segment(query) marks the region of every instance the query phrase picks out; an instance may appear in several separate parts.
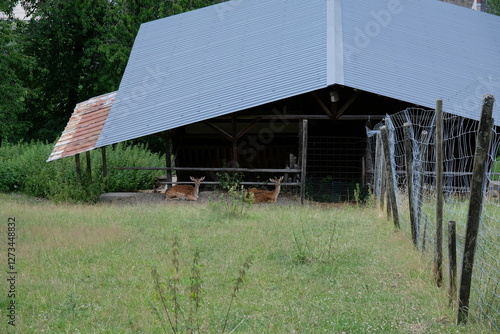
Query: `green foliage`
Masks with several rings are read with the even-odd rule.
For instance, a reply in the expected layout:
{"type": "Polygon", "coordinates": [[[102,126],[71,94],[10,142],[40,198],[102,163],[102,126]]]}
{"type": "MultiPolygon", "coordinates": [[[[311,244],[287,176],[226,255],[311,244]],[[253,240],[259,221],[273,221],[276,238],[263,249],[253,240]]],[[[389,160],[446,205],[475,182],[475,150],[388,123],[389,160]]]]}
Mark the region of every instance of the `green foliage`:
{"type": "MultiPolygon", "coordinates": [[[[174,1],[156,0],[50,0],[46,1],[32,0],[19,1],[27,13],[33,18],[26,23],[13,20],[0,22],[0,87],[3,93],[0,97],[0,138],[11,142],[35,140],[52,141],[60,134],[73,111],[76,104],[92,97],[117,90],[120,81],[127,63],[135,38],[141,24],[150,21],[220,2],[215,0],[178,0],[174,1]]],[[[0,1],[0,9],[10,13],[18,1],[12,0],[0,1]]]]}
{"type": "Polygon", "coordinates": [[[6,140],[13,141],[21,139],[27,133],[26,129],[29,123],[22,118],[26,118],[25,101],[28,96],[28,90],[23,82],[23,77],[27,76],[26,72],[32,61],[32,59],[23,55],[20,41],[25,23],[21,22],[17,22],[0,20],[0,90],[2,93],[0,95],[0,143],[6,140]]]}
{"type": "Polygon", "coordinates": [[[209,202],[211,209],[222,217],[237,218],[241,217],[245,215],[249,207],[253,204],[254,200],[254,193],[248,193],[246,189],[242,186],[234,186],[229,189],[227,193],[220,194],[217,200],[209,202]]]}
{"type": "MultiPolygon", "coordinates": [[[[159,154],[150,152],[145,145],[140,145],[130,146],[123,144],[119,144],[114,146],[110,153],[107,153],[108,169],[115,167],[164,167],[164,158],[159,154]]],[[[133,191],[143,189],[152,189],[156,177],[162,173],[159,171],[130,170],[123,170],[115,169],[108,171],[109,175],[107,182],[109,191],[133,191]]],[[[98,169],[103,167],[99,164],[98,169]]]]}
{"type": "Polygon", "coordinates": [[[488,0],[487,3],[488,8],[488,12],[495,15],[500,15],[500,0],[488,0]]]}
{"type": "Polygon", "coordinates": [[[128,146],[121,144],[107,149],[107,157],[108,175],[107,179],[102,179],[102,161],[99,151],[91,152],[91,175],[87,175],[85,165],[86,160],[82,156],[82,179],[80,180],[76,173],[74,158],[66,158],[50,162],[46,162],[53,148],[53,144],[33,143],[5,144],[0,147],[0,192],[21,192],[33,196],[50,199],[56,201],[95,201],[100,194],[106,190],[111,191],[133,191],[141,189],[152,189],[158,171],[118,170],[112,167],[162,167],[162,159],[159,155],[150,153],[145,146],[128,146]]]}
{"type": "Polygon", "coordinates": [[[216,174],[221,185],[222,189],[229,191],[231,189],[233,189],[239,186],[240,182],[242,182],[244,178],[244,174],[240,172],[230,173],[226,172],[222,173],[217,172],[216,174]]]}
{"type": "Polygon", "coordinates": [[[119,77],[115,77],[114,88],[108,84],[103,85],[101,79],[107,59],[99,52],[99,46],[111,42],[106,32],[109,23],[110,1],[104,0],[54,0],[50,1],[26,1],[25,5],[31,5],[36,19],[30,20],[27,27],[24,31],[24,53],[37,61],[33,68],[33,75],[26,80],[26,85],[37,93],[30,96],[27,104],[33,124],[38,126],[32,128],[30,139],[38,139],[52,141],[63,129],[76,104],[87,99],[113,90],[117,86],[119,77]]]}

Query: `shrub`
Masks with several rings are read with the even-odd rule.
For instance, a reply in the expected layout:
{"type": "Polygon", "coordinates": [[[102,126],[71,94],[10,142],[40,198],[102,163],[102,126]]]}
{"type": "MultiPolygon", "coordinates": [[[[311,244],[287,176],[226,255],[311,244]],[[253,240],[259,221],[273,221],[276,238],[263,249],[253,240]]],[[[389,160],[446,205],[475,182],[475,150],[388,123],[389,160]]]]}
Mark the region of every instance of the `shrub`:
{"type": "Polygon", "coordinates": [[[100,194],[106,190],[111,191],[133,191],[141,189],[153,188],[155,176],[159,175],[160,171],[122,170],[114,169],[114,167],[161,167],[163,159],[160,155],[152,153],[143,145],[129,146],[122,144],[115,145],[107,149],[107,156],[108,176],[103,180],[102,173],[102,161],[100,151],[91,151],[91,175],[87,175],[85,156],[81,158],[82,170],[82,176],[80,180],[76,173],[74,158],[66,158],[50,162],[46,162],[53,148],[53,144],[35,143],[5,144],[0,147],[0,192],[21,192],[33,196],[47,198],[56,201],[65,201],[76,202],[95,201],[100,194]]]}

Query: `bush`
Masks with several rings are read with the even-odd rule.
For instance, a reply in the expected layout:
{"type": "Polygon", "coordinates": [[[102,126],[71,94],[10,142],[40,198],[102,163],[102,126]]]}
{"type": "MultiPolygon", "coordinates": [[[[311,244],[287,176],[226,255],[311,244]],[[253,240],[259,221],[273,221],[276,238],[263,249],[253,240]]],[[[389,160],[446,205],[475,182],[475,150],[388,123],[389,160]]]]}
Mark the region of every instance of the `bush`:
{"type": "Polygon", "coordinates": [[[160,167],[164,164],[161,155],[151,153],[145,145],[130,146],[119,144],[107,148],[107,156],[108,176],[104,180],[102,176],[102,160],[100,151],[91,151],[91,176],[87,175],[85,156],[81,157],[82,171],[82,180],[77,179],[74,157],[66,158],[50,162],[46,162],[54,146],[54,144],[34,143],[5,144],[0,147],[0,192],[21,192],[33,196],[47,198],[56,201],[82,202],[95,201],[100,194],[105,191],[133,191],[150,188],[154,186],[155,177],[162,172],[159,171],[125,170],[114,169],[114,167],[160,167]]]}

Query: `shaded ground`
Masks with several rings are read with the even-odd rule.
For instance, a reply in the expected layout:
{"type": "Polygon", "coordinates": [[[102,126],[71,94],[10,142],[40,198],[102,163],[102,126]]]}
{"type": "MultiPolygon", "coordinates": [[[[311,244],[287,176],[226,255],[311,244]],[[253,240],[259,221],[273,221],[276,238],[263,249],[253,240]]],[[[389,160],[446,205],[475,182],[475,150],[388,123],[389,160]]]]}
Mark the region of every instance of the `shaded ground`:
{"type": "MultiPolygon", "coordinates": [[[[99,202],[104,202],[120,204],[158,203],[164,203],[169,205],[184,204],[191,204],[195,205],[199,203],[208,203],[211,201],[219,201],[222,199],[229,199],[229,195],[226,193],[218,191],[201,191],[199,195],[198,201],[172,200],[166,200],[164,193],[142,192],[128,192],[108,193],[102,194],[99,198],[99,202]]],[[[278,196],[278,203],[269,203],[275,205],[283,205],[300,203],[300,198],[289,195],[278,196]]]]}

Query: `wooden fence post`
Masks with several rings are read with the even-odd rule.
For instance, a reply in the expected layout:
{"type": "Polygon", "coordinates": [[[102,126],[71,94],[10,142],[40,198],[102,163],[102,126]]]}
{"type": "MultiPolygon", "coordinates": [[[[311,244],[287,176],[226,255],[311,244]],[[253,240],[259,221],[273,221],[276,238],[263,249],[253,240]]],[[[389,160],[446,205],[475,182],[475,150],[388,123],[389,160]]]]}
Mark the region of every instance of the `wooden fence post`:
{"type": "Polygon", "coordinates": [[[438,99],[436,103],[436,171],[436,227],[434,259],[434,266],[433,270],[434,276],[437,286],[441,287],[443,278],[442,269],[443,249],[442,244],[443,236],[442,238],[443,222],[443,204],[444,200],[443,191],[443,117],[442,100],[438,99]]]}
{"type": "Polygon", "coordinates": [[[471,190],[469,206],[467,218],[466,237],[465,241],[458,301],[458,307],[457,324],[467,324],[471,283],[475,252],[483,201],[483,186],[491,138],[491,131],[493,122],[492,115],[494,101],[494,97],[488,94],[484,96],[482,111],[476,142],[476,147],[473,166],[473,173],[471,183],[471,190]]]}
{"type": "Polygon", "coordinates": [[[379,177],[380,171],[381,160],[380,151],[380,138],[378,134],[376,134],[375,137],[375,153],[374,168],[373,189],[373,194],[380,198],[381,194],[381,188],[378,187],[381,181],[381,177],[380,175],[380,179],[376,179],[379,177]]]}
{"type": "Polygon", "coordinates": [[[390,203],[392,210],[392,214],[395,226],[398,230],[400,227],[399,217],[396,196],[396,188],[394,184],[394,179],[393,172],[391,164],[391,156],[390,152],[389,141],[388,130],[386,126],[382,126],[381,131],[385,161],[386,169],[386,181],[388,197],[389,198],[388,203],[390,203]]]}
{"type": "Polygon", "coordinates": [[[456,286],[457,276],[457,267],[456,244],[456,221],[448,221],[448,243],[449,265],[449,287],[448,289],[449,303],[451,307],[456,299],[457,290],[456,286]]]}
{"type": "Polygon", "coordinates": [[[405,123],[404,126],[405,152],[407,185],[409,206],[410,220],[410,225],[412,240],[415,246],[417,246],[416,219],[415,214],[414,201],[413,178],[413,153],[411,140],[410,125],[409,123],[405,123]]]}
{"type": "Polygon", "coordinates": [[[377,135],[377,143],[379,147],[378,156],[378,160],[380,172],[379,171],[380,177],[379,186],[379,206],[381,210],[383,210],[385,205],[386,190],[385,185],[386,176],[385,175],[386,171],[385,166],[385,161],[382,148],[381,135],[379,135],[381,134],[377,135]]]}
{"type": "Polygon", "coordinates": [[[424,253],[425,253],[426,247],[427,231],[429,220],[427,216],[427,214],[424,218],[423,228],[422,237],[422,241],[421,252],[424,253]]]}
{"type": "Polygon", "coordinates": [[[417,191],[418,196],[417,205],[417,220],[416,218],[417,224],[416,226],[417,230],[417,235],[419,234],[421,223],[422,213],[423,197],[423,193],[425,188],[424,184],[426,169],[425,162],[427,158],[427,148],[428,132],[424,130],[421,133],[420,137],[419,158],[420,162],[419,177],[419,185],[420,187],[417,191]]]}
{"type": "Polygon", "coordinates": [[[302,147],[301,154],[301,183],[300,190],[301,204],[304,204],[305,198],[306,178],[307,156],[308,133],[308,121],[309,120],[306,119],[302,120],[301,135],[301,141],[302,147]]]}

